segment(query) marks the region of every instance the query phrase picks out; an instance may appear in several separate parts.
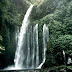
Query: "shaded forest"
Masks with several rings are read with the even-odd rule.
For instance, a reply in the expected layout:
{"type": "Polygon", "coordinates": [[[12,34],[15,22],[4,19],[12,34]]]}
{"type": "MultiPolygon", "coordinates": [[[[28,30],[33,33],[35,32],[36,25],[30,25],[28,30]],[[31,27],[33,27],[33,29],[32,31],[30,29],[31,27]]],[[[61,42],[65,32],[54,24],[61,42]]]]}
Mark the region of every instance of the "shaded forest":
{"type": "MultiPolygon", "coordinates": [[[[71,65],[72,65],[72,61],[70,64],[68,64],[68,58],[70,57],[72,60],[72,1],[70,0],[45,0],[41,2],[40,0],[36,1],[30,0],[0,0],[0,68],[3,68],[9,65],[11,65],[15,62],[13,62],[16,48],[15,38],[15,34],[18,27],[19,29],[22,23],[23,18],[26,12],[30,5],[30,2],[35,5],[34,6],[30,17],[31,22],[30,23],[30,24],[35,25],[35,24],[39,24],[39,38],[41,38],[42,34],[42,28],[43,24],[46,24],[48,26],[49,30],[49,41],[47,45],[46,60],[45,65],[44,63],[43,68],[47,68],[55,66],[61,66],[65,67],[63,66],[64,64],[63,51],[64,50],[66,54],[66,65],[71,65]]],[[[40,46],[39,46],[41,49],[42,39],[39,39],[40,46]]]]}

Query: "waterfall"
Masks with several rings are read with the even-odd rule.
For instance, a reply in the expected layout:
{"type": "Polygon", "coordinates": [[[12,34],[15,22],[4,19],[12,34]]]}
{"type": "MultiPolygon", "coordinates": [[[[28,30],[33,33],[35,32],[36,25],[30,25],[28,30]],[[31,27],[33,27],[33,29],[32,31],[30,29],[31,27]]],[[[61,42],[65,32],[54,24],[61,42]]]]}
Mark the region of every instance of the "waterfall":
{"type": "Polygon", "coordinates": [[[70,57],[68,57],[68,61],[67,64],[71,64],[72,62],[72,61],[70,57]]]}
{"type": "Polygon", "coordinates": [[[34,51],[32,52],[32,68],[37,68],[39,64],[39,46],[38,46],[38,24],[37,24],[34,26],[34,29],[33,29],[33,50],[32,51],[34,51]],[[35,50],[37,51],[35,52],[35,50]],[[35,60],[36,57],[36,60],[35,60]],[[35,62],[37,62],[35,63],[35,62]],[[35,65],[36,64],[36,65],[35,65]]]}
{"type": "Polygon", "coordinates": [[[30,57],[30,34],[31,33],[27,32],[27,53],[28,51],[27,55],[27,59],[26,64],[27,62],[27,69],[29,67],[29,63],[30,57]]]}
{"type": "Polygon", "coordinates": [[[23,56],[23,55],[22,51],[21,51],[23,47],[22,48],[23,44],[23,40],[25,39],[26,31],[26,30],[28,26],[29,22],[28,23],[29,16],[31,12],[33,5],[31,5],[27,11],[22,24],[20,31],[18,42],[17,50],[16,50],[14,62],[15,62],[15,68],[23,68],[21,67],[23,63],[22,63],[24,59],[22,56],[23,56]]]}
{"type": "Polygon", "coordinates": [[[64,65],[66,65],[66,60],[65,51],[63,49],[63,53],[64,61],[64,65]]]}
{"type": "Polygon", "coordinates": [[[16,48],[17,46],[18,41],[19,31],[19,27],[17,25],[15,32],[15,36],[16,48]]]}
{"type": "Polygon", "coordinates": [[[36,25],[33,29],[33,45],[32,56],[32,67],[33,69],[35,65],[34,61],[35,57],[35,38],[36,34],[35,33],[36,29],[36,25]]]}
{"type": "Polygon", "coordinates": [[[36,67],[38,67],[39,63],[39,51],[38,40],[38,24],[36,24],[35,28],[36,26],[36,67]]]}
{"type": "Polygon", "coordinates": [[[49,40],[49,30],[47,26],[46,25],[45,23],[43,26],[43,47],[42,52],[43,50],[42,57],[43,61],[42,62],[38,67],[38,69],[42,67],[42,66],[45,62],[46,58],[46,51],[47,43],[49,40]]]}
{"type": "Polygon", "coordinates": [[[36,25],[32,27],[31,23],[30,25],[29,22],[29,17],[31,13],[33,6],[32,4],[27,11],[24,18],[20,31],[19,33],[19,30],[17,34],[16,32],[16,41],[18,41],[17,44],[17,46],[15,54],[14,65],[12,66],[7,67],[6,70],[9,69],[7,70],[12,70],[16,69],[14,70],[27,69],[36,69],[41,68],[44,63],[45,63],[46,57],[46,51],[47,43],[49,40],[49,30],[46,24],[43,25],[43,33],[42,31],[43,35],[43,41],[42,46],[43,44],[42,49],[42,53],[39,48],[39,38],[38,40],[39,36],[38,34],[39,34],[38,28],[39,30],[38,25],[37,23],[36,25]],[[41,54],[42,56],[42,60],[40,57],[40,52],[43,54],[41,54]],[[40,61],[41,59],[42,61],[43,62],[40,61]]]}

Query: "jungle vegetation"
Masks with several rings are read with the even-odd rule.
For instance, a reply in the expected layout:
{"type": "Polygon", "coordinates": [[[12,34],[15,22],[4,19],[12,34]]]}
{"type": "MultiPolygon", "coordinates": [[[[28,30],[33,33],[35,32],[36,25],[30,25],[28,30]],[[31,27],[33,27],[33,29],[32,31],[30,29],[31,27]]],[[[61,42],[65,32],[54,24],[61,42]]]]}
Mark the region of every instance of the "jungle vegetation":
{"type": "MultiPolygon", "coordinates": [[[[43,24],[47,24],[47,25],[49,29],[49,42],[47,44],[46,61],[43,67],[44,68],[55,66],[59,66],[64,64],[63,60],[64,62],[62,51],[64,50],[66,54],[66,63],[68,59],[68,57],[71,57],[72,59],[72,0],[41,0],[43,1],[39,0],[0,0],[0,68],[3,68],[14,63],[14,61],[13,63],[15,53],[16,45],[14,39],[15,39],[14,34],[15,36],[15,29],[16,31],[17,27],[20,27],[22,23],[23,18],[27,10],[30,5],[30,3],[34,4],[34,5],[31,15],[30,20],[31,18],[31,24],[34,25],[38,23],[39,25],[39,37],[41,37],[42,33],[42,28],[43,24]]],[[[41,43],[41,39],[40,38],[39,43],[41,43]]],[[[41,48],[41,45],[40,46],[41,48]]]]}

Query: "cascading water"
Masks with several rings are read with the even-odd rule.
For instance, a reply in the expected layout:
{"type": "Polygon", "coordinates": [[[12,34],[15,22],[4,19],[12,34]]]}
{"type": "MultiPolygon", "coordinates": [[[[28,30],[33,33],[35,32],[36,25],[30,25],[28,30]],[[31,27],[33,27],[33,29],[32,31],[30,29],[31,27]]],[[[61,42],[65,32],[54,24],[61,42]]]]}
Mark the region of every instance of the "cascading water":
{"type": "Polygon", "coordinates": [[[68,61],[67,64],[68,64],[72,63],[72,61],[70,57],[68,57],[68,61]]]}
{"type": "Polygon", "coordinates": [[[19,34],[19,27],[17,25],[15,32],[15,36],[16,48],[17,46],[19,34]]]}
{"type": "Polygon", "coordinates": [[[32,56],[32,68],[37,68],[39,64],[39,52],[38,39],[38,25],[37,23],[34,27],[33,32],[33,43],[32,56]]]}
{"type": "MultiPolygon", "coordinates": [[[[24,68],[23,64],[26,57],[25,55],[27,54],[24,54],[23,49],[24,47],[26,50],[25,45],[26,47],[25,43],[26,44],[25,40],[26,42],[26,33],[28,28],[29,22],[29,17],[31,13],[33,6],[32,4],[27,11],[24,18],[20,31],[19,35],[18,36],[18,40],[17,49],[16,49],[14,62],[15,64],[11,66],[9,66],[3,70],[9,70],[20,69],[24,69],[24,68]]],[[[17,32],[16,34],[16,41],[17,39],[17,32]]],[[[26,46],[29,47],[28,45],[26,46]]],[[[28,60],[27,58],[26,60],[28,60]]],[[[29,39],[29,36],[28,37],[29,39]]],[[[29,43],[29,42],[28,41],[28,43],[29,43]]],[[[28,54],[29,56],[29,53],[28,54]]],[[[26,62],[26,61],[25,60],[25,62],[26,62]]],[[[29,50],[29,48],[28,49],[29,50]]],[[[28,52],[29,52],[29,51],[28,51],[28,52]]]]}
{"type": "Polygon", "coordinates": [[[39,43],[38,39],[39,41],[38,36],[38,24],[36,24],[32,29],[32,27],[29,23],[29,17],[31,13],[33,6],[32,4],[27,11],[22,24],[19,35],[18,34],[18,39],[17,50],[16,48],[14,63],[15,63],[14,66],[10,66],[6,68],[10,70],[13,69],[13,70],[16,69],[14,70],[27,69],[37,69],[41,68],[44,63],[45,63],[46,57],[46,49],[47,43],[49,40],[49,30],[47,26],[46,25],[45,23],[43,26],[43,46],[41,54],[42,52],[41,56],[42,54],[42,59],[41,59],[40,58],[40,54],[39,43]],[[42,62],[40,61],[41,60],[42,60],[42,62]]]}
{"type": "Polygon", "coordinates": [[[33,45],[32,56],[32,68],[36,67],[35,66],[35,51],[36,45],[35,47],[36,43],[36,24],[33,29],[33,45]]]}
{"type": "Polygon", "coordinates": [[[43,61],[42,62],[38,67],[39,68],[43,67],[41,66],[45,63],[46,57],[46,49],[47,43],[49,40],[49,30],[47,26],[46,25],[45,23],[43,26],[43,48],[42,52],[43,50],[42,57],[43,61]]]}
{"type": "Polygon", "coordinates": [[[39,51],[38,40],[38,24],[36,24],[35,28],[36,26],[36,67],[38,67],[39,63],[39,51]]]}
{"type": "Polygon", "coordinates": [[[18,45],[15,55],[15,59],[14,60],[15,64],[15,68],[22,68],[22,66],[24,58],[22,57],[23,55],[22,50],[23,46],[22,48],[23,44],[23,42],[24,42],[27,28],[29,23],[28,22],[29,16],[33,7],[33,5],[31,5],[29,9],[27,11],[25,16],[21,27],[18,41],[18,45]]]}
{"type": "Polygon", "coordinates": [[[64,65],[66,65],[66,60],[65,51],[63,49],[63,53],[64,61],[64,65]]]}

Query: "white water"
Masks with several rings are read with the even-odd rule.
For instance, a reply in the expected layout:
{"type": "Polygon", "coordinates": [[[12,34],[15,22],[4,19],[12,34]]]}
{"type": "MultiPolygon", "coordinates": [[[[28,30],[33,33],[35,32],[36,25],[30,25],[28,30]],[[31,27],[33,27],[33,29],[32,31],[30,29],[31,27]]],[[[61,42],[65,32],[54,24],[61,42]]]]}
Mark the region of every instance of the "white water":
{"type": "Polygon", "coordinates": [[[49,40],[49,30],[46,24],[44,24],[43,27],[43,48],[42,52],[43,50],[42,57],[43,61],[42,62],[38,67],[39,70],[45,62],[46,58],[46,51],[47,43],[49,40]]]}
{"type": "Polygon", "coordinates": [[[65,51],[63,49],[63,53],[64,61],[64,65],[66,65],[66,60],[65,51]]]}
{"type": "Polygon", "coordinates": [[[13,70],[28,69],[38,69],[42,67],[42,66],[45,62],[46,58],[46,51],[47,43],[49,40],[49,30],[47,26],[46,25],[45,23],[43,26],[43,41],[42,56],[42,61],[40,64],[40,58],[39,51],[40,53],[39,48],[39,44],[38,39],[39,41],[38,36],[38,24],[35,25],[33,29],[32,28],[30,24],[29,26],[29,17],[31,13],[33,6],[32,4],[27,11],[24,18],[20,31],[19,35],[17,37],[17,33],[16,35],[16,41],[18,37],[18,39],[17,50],[16,48],[14,63],[16,63],[12,66],[7,67],[5,70],[13,70]]]}
{"type": "MultiPolygon", "coordinates": [[[[16,33],[16,38],[15,38],[17,42],[17,38],[18,38],[18,44],[17,44],[17,48],[15,53],[15,59],[14,59],[14,63],[16,63],[14,65],[11,66],[9,66],[3,70],[20,70],[20,69],[26,69],[23,67],[23,62],[25,58],[24,58],[25,55],[24,55],[24,52],[22,51],[23,50],[23,47],[22,46],[23,46],[24,42],[26,42],[24,41],[26,39],[26,32],[27,32],[27,29],[29,24],[29,16],[30,16],[33,7],[33,5],[30,6],[25,15],[20,31],[19,36],[18,33],[16,33]],[[22,57],[22,56],[24,56],[22,57]]],[[[28,46],[28,50],[29,50],[29,46],[28,45],[29,45],[29,41],[28,41],[28,45],[27,46],[28,46]]],[[[29,57],[29,53],[28,53],[28,57],[29,57]]],[[[30,37],[27,35],[28,38],[30,37]]],[[[27,62],[29,62],[27,61],[27,62]]],[[[18,32],[19,32],[19,31],[18,32]]],[[[29,52],[29,51],[28,52],[29,52]]],[[[28,60],[28,59],[27,59],[28,60]]]]}
{"type": "Polygon", "coordinates": [[[68,57],[68,61],[67,64],[68,64],[72,63],[72,61],[70,57],[68,57]]]}
{"type": "Polygon", "coordinates": [[[27,52],[28,50],[27,55],[27,59],[26,64],[28,69],[29,65],[30,55],[30,33],[28,31],[27,36],[27,49],[28,47],[27,52]]]}
{"type": "Polygon", "coordinates": [[[15,59],[14,60],[15,64],[15,68],[23,68],[21,67],[23,63],[22,64],[23,60],[23,57],[21,57],[22,55],[21,50],[23,43],[23,39],[26,33],[26,30],[28,26],[28,19],[32,9],[33,5],[31,5],[29,9],[27,11],[22,24],[20,31],[18,42],[18,46],[15,54],[15,59]]]}
{"type": "Polygon", "coordinates": [[[39,64],[39,52],[38,39],[38,25],[37,23],[34,27],[33,32],[33,44],[32,57],[32,68],[37,68],[39,64]],[[36,61],[35,59],[36,56],[36,61]],[[35,50],[36,50],[36,51],[35,52],[35,50]],[[35,66],[35,64],[36,64],[36,65],[35,66]]]}
{"type": "Polygon", "coordinates": [[[16,48],[17,46],[19,34],[19,27],[17,25],[15,32],[15,36],[16,48]]]}
{"type": "Polygon", "coordinates": [[[35,64],[34,66],[35,62],[34,64],[35,52],[35,37],[36,25],[33,29],[33,45],[32,56],[32,68],[34,68],[35,64]]]}
{"type": "Polygon", "coordinates": [[[37,23],[35,27],[36,29],[36,67],[38,67],[39,63],[39,51],[38,40],[38,25],[37,23]]]}

